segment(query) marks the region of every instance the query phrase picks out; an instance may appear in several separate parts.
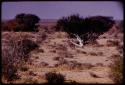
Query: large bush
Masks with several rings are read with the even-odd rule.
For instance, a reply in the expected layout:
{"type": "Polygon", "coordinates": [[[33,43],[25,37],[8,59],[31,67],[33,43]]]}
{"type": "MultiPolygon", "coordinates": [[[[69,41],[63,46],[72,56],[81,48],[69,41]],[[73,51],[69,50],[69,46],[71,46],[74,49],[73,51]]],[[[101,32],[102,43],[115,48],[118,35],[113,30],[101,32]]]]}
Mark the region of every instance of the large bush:
{"type": "Polygon", "coordinates": [[[37,27],[39,27],[35,24],[39,22],[40,18],[37,16],[33,14],[28,14],[20,13],[22,14],[17,14],[14,19],[10,20],[6,22],[2,23],[2,30],[5,31],[38,31],[37,27]]]}
{"type": "Polygon", "coordinates": [[[81,31],[84,25],[83,26],[84,22],[84,20],[81,16],[80,18],[79,15],[70,15],[72,16],[64,17],[63,18],[58,20],[57,23],[57,32],[59,30],[68,32],[69,33],[81,34],[81,31]]]}
{"type": "Polygon", "coordinates": [[[94,17],[89,17],[85,18],[85,27],[92,31],[92,32],[101,33],[108,31],[112,26],[113,26],[114,22],[112,17],[100,16],[92,16],[94,17]]]}
{"type": "Polygon", "coordinates": [[[84,42],[85,42],[92,39],[95,40],[97,38],[98,38],[99,35],[107,31],[113,26],[114,22],[112,18],[113,17],[98,16],[89,17],[85,18],[81,17],[77,14],[78,15],[73,15],[66,17],[64,17],[60,19],[57,21],[56,30],[59,31],[64,31],[71,35],[72,36],[71,34],[75,34],[82,38],[84,42]]]}

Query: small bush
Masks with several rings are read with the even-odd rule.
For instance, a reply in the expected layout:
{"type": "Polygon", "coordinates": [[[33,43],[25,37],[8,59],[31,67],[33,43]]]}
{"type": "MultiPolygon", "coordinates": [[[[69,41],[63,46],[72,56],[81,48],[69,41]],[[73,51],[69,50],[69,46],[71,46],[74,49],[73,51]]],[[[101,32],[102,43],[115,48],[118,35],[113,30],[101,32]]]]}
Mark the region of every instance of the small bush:
{"type": "Polygon", "coordinates": [[[114,54],[114,58],[112,55],[113,59],[113,64],[111,64],[111,73],[110,77],[112,78],[115,83],[122,83],[123,81],[123,58],[121,56],[115,55],[114,54]],[[116,58],[116,56],[117,56],[117,57],[116,58]]]}
{"type": "MultiPolygon", "coordinates": [[[[16,80],[14,79],[19,79],[19,75],[15,74],[17,73],[17,68],[13,65],[18,63],[13,63],[15,62],[11,59],[7,57],[3,59],[2,60],[2,77],[4,77],[9,81],[16,80]],[[5,61],[5,59],[6,59],[6,60],[5,61]],[[7,63],[7,61],[8,61],[8,62],[7,63]]],[[[10,57],[11,57],[11,56],[10,55],[10,57]]]]}
{"type": "Polygon", "coordinates": [[[59,73],[50,72],[45,74],[46,78],[48,81],[48,83],[64,83],[65,78],[64,77],[63,75],[59,73]]]}
{"type": "Polygon", "coordinates": [[[29,71],[29,75],[34,76],[38,75],[33,72],[33,71],[29,71]]]}
{"type": "Polygon", "coordinates": [[[57,67],[61,65],[68,64],[68,61],[64,59],[59,60],[59,63],[55,64],[55,67],[57,67]]]}
{"type": "Polygon", "coordinates": [[[107,46],[118,46],[119,45],[119,41],[115,40],[114,41],[112,40],[107,40],[107,46]]]}
{"type": "Polygon", "coordinates": [[[90,55],[95,56],[99,55],[98,54],[94,52],[90,52],[90,55]]]}
{"type": "Polygon", "coordinates": [[[24,66],[26,67],[21,67],[20,70],[23,71],[28,71],[28,67],[24,66]]]}
{"type": "Polygon", "coordinates": [[[13,31],[17,29],[19,25],[15,20],[10,20],[8,21],[7,21],[3,23],[2,24],[2,31],[13,31]]]}
{"type": "Polygon", "coordinates": [[[49,64],[45,62],[41,62],[40,65],[43,66],[48,66],[49,64]]]}
{"type": "MultiPolygon", "coordinates": [[[[17,69],[20,61],[19,62],[20,56],[16,50],[15,47],[9,46],[7,44],[5,45],[6,46],[2,45],[2,71],[3,77],[4,77],[9,81],[14,80],[16,76],[19,76],[15,73],[17,73],[17,69]]],[[[13,44],[13,42],[10,43],[13,44]]]]}
{"type": "Polygon", "coordinates": [[[77,69],[82,69],[83,68],[82,64],[76,61],[70,61],[66,64],[68,65],[70,70],[77,69]]]}
{"type": "Polygon", "coordinates": [[[44,50],[42,49],[38,49],[37,52],[40,52],[44,53],[44,50]]]}
{"type": "MultiPolygon", "coordinates": [[[[10,49],[4,48],[2,48],[2,77],[4,77],[9,81],[11,81],[15,79],[18,79],[20,77],[15,73],[17,73],[17,69],[19,64],[18,65],[19,61],[18,59],[20,59],[15,57],[16,53],[14,56],[13,53],[15,52],[11,51],[10,53],[10,49]]],[[[12,49],[11,48],[11,50],[12,50],[12,49]]]]}
{"type": "Polygon", "coordinates": [[[15,20],[20,24],[23,24],[27,27],[29,27],[23,31],[36,31],[35,27],[36,29],[36,25],[35,24],[39,22],[40,18],[37,16],[33,14],[29,14],[21,13],[22,14],[18,14],[15,16],[15,20]]]}
{"type": "Polygon", "coordinates": [[[26,55],[27,54],[34,49],[38,47],[38,45],[36,43],[29,39],[25,39],[21,40],[17,42],[20,47],[19,51],[20,49],[20,52],[22,52],[26,55]]]}

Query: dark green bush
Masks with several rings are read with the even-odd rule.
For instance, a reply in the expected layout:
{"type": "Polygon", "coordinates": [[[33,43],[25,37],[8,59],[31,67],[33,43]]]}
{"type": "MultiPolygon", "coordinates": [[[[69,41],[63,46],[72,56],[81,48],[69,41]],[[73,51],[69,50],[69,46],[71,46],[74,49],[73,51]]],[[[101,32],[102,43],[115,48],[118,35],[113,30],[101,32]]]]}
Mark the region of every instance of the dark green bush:
{"type": "Polygon", "coordinates": [[[30,29],[25,30],[28,31],[34,31],[36,30],[32,28],[35,28],[35,24],[39,22],[40,18],[38,16],[31,14],[22,14],[24,13],[16,15],[15,19],[16,19],[18,23],[21,23],[28,27],[30,29]]]}
{"type": "Polygon", "coordinates": [[[85,25],[86,23],[85,27],[90,29],[90,31],[98,33],[102,33],[107,31],[112,27],[115,22],[114,22],[112,17],[100,16],[92,16],[94,17],[89,17],[85,18],[85,25]]]}
{"type": "Polygon", "coordinates": [[[65,78],[64,77],[64,76],[59,73],[50,72],[45,74],[46,78],[48,81],[48,83],[64,83],[65,78]]]}
{"type": "Polygon", "coordinates": [[[20,47],[18,50],[20,51],[18,52],[23,52],[25,55],[29,53],[31,51],[38,47],[38,45],[36,43],[29,39],[24,39],[22,40],[21,40],[17,42],[20,47]]]}
{"type": "Polygon", "coordinates": [[[58,20],[57,23],[57,32],[59,30],[64,31],[69,33],[80,34],[81,34],[81,31],[84,25],[83,26],[84,20],[81,16],[80,18],[79,15],[70,15],[72,16],[64,17],[63,18],[58,20]]]}
{"type": "Polygon", "coordinates": [[[16,31],[16,32],[21,31],[25,31],[28,32],[26,31],[31,32],[38,31],[37,27],[38,28],[39,27],[35,24],[39,22],[40,18],[37,16],[33,14],[28,14],[20,13],[22,14],[17,14],[14,19],[7,21],[3,23],[2,24],[2,31],[16,31]]]}
{"type": "Polygon", "coordinates": [[[78,15],[73,15],[66,17],[64,17],[58,20],[57,23],[56,27],[57,29],[55,30],[59,31],[63,31],[66,32],[71,36],[69,37],[73,37],[72,34],[76,34],[80,36],[83,40],[85,42],[89,40],[95,40],[100,35],[107,31],[113,26],[114,22],[112,18],[113,17],[98,16],[89,17],[85,18],[81,17],[77,14],[78,15]]]}

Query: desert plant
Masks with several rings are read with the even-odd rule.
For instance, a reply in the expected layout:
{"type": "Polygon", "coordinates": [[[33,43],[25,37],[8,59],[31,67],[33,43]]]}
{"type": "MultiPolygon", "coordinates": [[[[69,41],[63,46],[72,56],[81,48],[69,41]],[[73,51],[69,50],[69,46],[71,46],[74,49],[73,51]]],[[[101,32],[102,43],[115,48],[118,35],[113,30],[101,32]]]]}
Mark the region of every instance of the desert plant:
{"type": "Polygon", "coordinates": [[[21,14],[16,15],[15,19],[19,22],[20,21],[22,21],[23,24],[28,27],[26,31],[35,31],[34,27],[35,29],[35,24],[39,22],[40,18],[37,16],[33,14],[25,14],[21,13],[21,14]],[[28,28],[29,28],[29,29],[28,30],[28,28]]]}
{"type": "Polygon", "coordinates": [[[76,34],[80,34],[81,33],[80,30],[81,29],[83,28],[83,23],[84,19],[77,14],[78,15],[73,15],[66,17],[64,17],[58,20],[57,23],[56,27],[58,31],[59,30],[60,32],[60,30],[63,31],[70,33],[76,34]]]}
{"type": "Polygon", "coordinates": [[[90,55],[95,56],[99,55],[98,54],[94,52],[90,52],[90,55]]]}
{"type": "Polygon", "coordinates": [[[29,75],[35,76],[38,75],[33,72],[34,71],[29,71],[29,75]]]}
{"type": "Polygon", "coordinates": [[[43,66],[48,66],[49,64],[45,62],[40,62],[40,65],[43,66]]]}
{"type": "Polygon", "coordinates": [[[2,24],[2,31],[16,31],[17,29],[20,25],[14,20],[9,20],[5,22],[2,24]]]}
{"type": "Polygon", "coordinates": [[[13,58],[12,54],[13,52],[12,53],[8,50],[10,49],[4,49],[6,48],[2,49],[2,77],[4,77],[9,81],[11,81],[15,79],[18,79],[20,77],[16,74],[17,72],[17,67],[15,67],[15,65],[18,66],[18,64],[19,60],[17,58],[13,58]],[[16,62],[15,63],[15,61],[16,61],[16,62]]]}
{"type": "Polygon", "coordinates": [[[55,57],[52,59],[59,61],[63,60],[65,58],[61,57],[55,57]]]}
{"type": "MultiPolygon", "coordinates": [[[[9,33],[7,34],[6,32],[5,36],[3,33],[2,38],[2,71],[3,77],[4,77],[8,80],[10,81],[18,77],[17,72],[18,69],[24,64],[23,61],[23,60],[27,60],[29,56],[28,57],[28,53],[34,49],[35,48],[36,48],[35,46],[34,48],[34,43],[32,46],[32,42],[34,42],[25,38],[27,38],[26,35],[18,33],[19,34],[15,34],[12,32],[13,33],[9,33]]],[[[36,46],[36,43],[35,45],[36,46]]]]}
{"type": "Polygon", "coordinates": [[[73,14],[75,15],[71,15],[67,17],[64,17],[60,19],[57,22],[57,26],[56,24],[57,31],[62,31],[66,32],[71,36],[69,37],[74,37],[72,36],[76,37],[79,42],[79,44],[71,42],[73,43],[73,44],[78,46],[81,47],[84,45],[82,43],[84,42],[85,45],[88,40],[91,41],[93,41],[98,38],[98,36],[107,31],[113,26],[114,22],[111,17],[100,16],[96,16],[84,18],[80,17],[77,13],[77,15],[73,14]]]}
{"type": "Polygon", "coordinates": [[[30,32],[37,31],[38,31],[37,27],[39,27],[35,24],[39,22],[40,18],[37,16],[33,14],[28,14],[20,13],[22,14],[17,14],[14,19],[7,21],[3,23],[2,24],[2,30],[5,31],[17,31],[15,32],[22,31],[30,31],[28,32],[32,31],[30,32]]]}
{"type": "Polygon", "coordinates": [[[25,39],[21,40],[17,42],[20,47],[20,49],[17,49],[21,51],[19,52],[24,52],[25,56],[27,54],[34,49],[38,47],[38,45],[36,43],[29,39],[25,39]]]}
{"type": "Polygon", "coordinates": [[[28,67],[24,66],[19,69],[22,71],[28,71],[28,67]]]}
{"type": "Polygon", "coordinates": [[[112,17],[100,16],[91,16],[93,17],[89,17],[85,18],[85,23],[87,28],[90,28],[91,31],[101,33],[108,31],[113,25],[115,22],[114,22],[112,17]]]}
{"type": "Polygon", "coordinates": [[[15,17],[16,21],[21,24],[24,22],[23,18],[25,15],[25,13],[19,13],[21,14],[17,14],[15,17]]]}
{"type": "Polygon", "coordinates": [[[113,57],[113,64],[111,64],[111,73],[110,77],[112,78],[115,83],[122,83],[123,81],[123,59],[120,55],[118,56],[119,55],[115,55],[111,57],[113,57]],[[116,56],[117,56],[117,57],[116,58],[116,56]]]}
{"type": "Polygon", "coordinates": [[[68,61],[64,59],[60,59],[58,63],[54,65],[56,66],[54,67],[57,67],[61,65],[62,65],[66,64],[64,65],[68,64],[68,61]]]}
{"type": "Polygon", "coordinates": [[[64,83],[65,78],[62,74],[58,73],[50,72],[45,74],[46,78],[48,81],[48,83],[64,83]]]}
{"type": "Polygon", "coordinates": [[[17,69],[16,68],[11,66],[7,71],[5,77],[9,79],[8,80],[9,82],[17,79],[20,79],[20,77],[17,73],[16,75],[17,71],[17,69]]]}
{"type": "Polygon", "coordinates": [[[119,41],[117,40],[107,40],[107,46],[119,46],[119,41]]]}

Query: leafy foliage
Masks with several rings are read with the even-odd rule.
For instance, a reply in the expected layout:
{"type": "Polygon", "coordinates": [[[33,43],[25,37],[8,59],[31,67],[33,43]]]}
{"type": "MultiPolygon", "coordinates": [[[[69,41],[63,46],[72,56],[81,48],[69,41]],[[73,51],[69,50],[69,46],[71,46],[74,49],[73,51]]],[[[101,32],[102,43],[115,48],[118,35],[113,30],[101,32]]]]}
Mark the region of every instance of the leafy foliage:
{"type": "Polygon", "coordinates": [[[20,13],[22,14],[17,14],[14,19],[10,20],[6,22],[2,23],[2,30],[5,31],[17,31],[15,32],[22,31],[30,31],[28,32],[33,31],[39,31],[35,28],[39,27],[35,24],[39,22],[40,18],[37,16],[33,14],[28,14],[20,13]]]}
{"type": "Polygon", "coordinates": [[[57,29],[55,30],[60,31],[64,31],[68,33],[72,38],[72,34],[76,34],[80,36],[83,40],[85,42],[92,39],[95,40],[97,38],[98,38],[99,35],[107,31],[113,26],[114,22],[112,18],[113,17],[98,16],[89,17],[85,18],[81,17],[77,14],[75,15],[76,14],[72,15],[71,15],[67,17],[64,17],[58,20],[57,23],[56,27],[57,29]]]}

